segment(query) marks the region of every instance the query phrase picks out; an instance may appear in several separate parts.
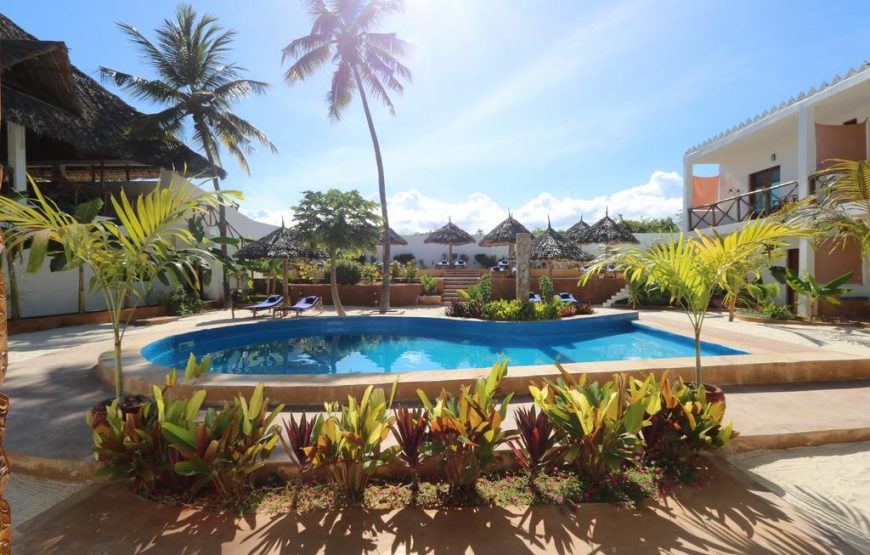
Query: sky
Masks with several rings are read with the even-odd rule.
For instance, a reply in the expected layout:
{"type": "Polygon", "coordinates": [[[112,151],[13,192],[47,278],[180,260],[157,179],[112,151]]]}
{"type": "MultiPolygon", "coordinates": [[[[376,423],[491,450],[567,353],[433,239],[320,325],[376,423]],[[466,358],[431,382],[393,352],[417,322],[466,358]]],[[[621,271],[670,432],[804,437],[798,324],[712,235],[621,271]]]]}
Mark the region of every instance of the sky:
{"type": "MultiPolygon", "coordinates": [[[[487,230],[511,213],[529,228],[545,226],[549,215],[555,228],[570,226],[582,216],[592,222],[606,213],[630,218],[672,216],[681,208],[683,153],[691,146],[867,60],[869,12],[863,2],[824,0],[591,1],[581,0],[406,0],[405,11],[383,22],[382,31],[394,32],[415,46],[404,62],[414,74],[403,95],[394,97],[396,116],[377,105],[372,110],[383,151],[391,226],[401,233],[432,230],[450,219],[470,231],[487,230]]],[[[267,95],[238,102],[235,111],[265,131],[279,150],[277,156],[262,148],[249,157],[250,177],[228,158],[223,161],[229,174],[224,187],[244,192],[243,212],[269,224],[292,219],[291,207],[305,190],[356,189],[376,201],[377,176],[370,136],[357,98],[337,123],[329,120],[325,99],[331,73],[326,67],[314,78],[289,86],[283,80],[282,47],[310,31],[310,20],[302,4],[289,0],[192,0],[195,9],[215,15],[224,26],[237,30],[233,60],[248,69],[248,77],[272,83],[267,95]]],[[[73,64],[95,78],[100,65],[147,77],[153,77],[128,39],[113,24],[129,21],[150,38],[161,20],[174,14],[174,1],[127,2],[114,0],[15,0],[4,3],[2,12],[39,39],[66,41],[73,64]]],[[[109,85],[110,89],[144,112],[158,111],[159,106],[138,102],[109,85]]]]}

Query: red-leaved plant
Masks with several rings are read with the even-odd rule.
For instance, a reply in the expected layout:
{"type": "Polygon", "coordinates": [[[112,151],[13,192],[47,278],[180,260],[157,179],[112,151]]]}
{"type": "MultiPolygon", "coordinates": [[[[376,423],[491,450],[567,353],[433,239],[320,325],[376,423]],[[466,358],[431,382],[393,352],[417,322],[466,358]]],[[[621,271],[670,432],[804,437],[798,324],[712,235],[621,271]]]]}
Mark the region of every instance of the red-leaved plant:
{"type": "Polygon", "coordinates": [[[297,465],[301,476],[303,472],[307,470],[311,461],[306,449],[312,445],[312,434],[316,421],[323,417],[318,416],[309,420],[304,411],[298,421],[292,414],[284,421],[285,434],[281,435],[280,440],[286,453],[293,463],[297,465]]]}
{"type": "Polygon", "coordinates": [[[416,492],[418,485],[418,478],[417,469],[421,462],[422,456],[425,455],[429,439],[428,430],[428,416],[426,412],[419,410],[411,410],[401,407],[395,410],[396,422],[391,430],[400,448],[398,456],[411,470],[413,478],[412,486],[416,492]]]}
{"type": "Polygon", "coordinates": [[[556,446],[560,436],[554,431],[554,427],[545,413],[538,413],[533,405],[530,410],[520,406],[514,413],[518,434],[517,439],[513,439],[508,442],[518,464],[530,472],[530,484],[542,468],[554,462],[558,459],[561,450],[556,446]]]}

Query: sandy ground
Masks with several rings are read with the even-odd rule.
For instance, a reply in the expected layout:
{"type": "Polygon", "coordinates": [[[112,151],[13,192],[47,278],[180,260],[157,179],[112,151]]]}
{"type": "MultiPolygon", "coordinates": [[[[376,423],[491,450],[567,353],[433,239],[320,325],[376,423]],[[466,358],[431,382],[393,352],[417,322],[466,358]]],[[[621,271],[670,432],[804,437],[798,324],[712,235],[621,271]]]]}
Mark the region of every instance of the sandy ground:
{"type": "Polygon", "coordinates": [[[774,451],[764,450],[729,456],[731,462],[759,478],[766,486],[800,509],[823,528],[822,532],[835,535],[848,542],[862,552],[870,553],[870,442],[850,444],[834,444],[817,447],[805,447],[774,451]]]}

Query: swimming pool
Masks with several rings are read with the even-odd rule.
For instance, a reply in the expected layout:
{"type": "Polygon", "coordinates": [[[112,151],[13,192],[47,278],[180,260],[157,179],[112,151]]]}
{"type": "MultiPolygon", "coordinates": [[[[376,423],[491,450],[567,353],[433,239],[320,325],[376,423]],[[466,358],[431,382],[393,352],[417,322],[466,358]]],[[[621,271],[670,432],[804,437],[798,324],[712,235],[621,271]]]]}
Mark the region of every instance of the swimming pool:
{"type": "MultiPolygon", "coordinates": [[[[211,373],[229,374],[325,374],[388,373],[489,367],[498,360],[506,357],[511,365],[548,365],[554,362],[587,362],[695,356],[691,339],[636,323],[637,313],[629,313],[546,322],[492,322],[439,318],[401,317],[339,318],[333,317],[297,318],[224,327],[171,336],[146,345],[140,353],[148,361],[165,366],[183,367],[191,351],[198,357],[212,355],[211,373]]],[[[704,342],[701,355],[734,355],[746,352],[704,342]]]]}

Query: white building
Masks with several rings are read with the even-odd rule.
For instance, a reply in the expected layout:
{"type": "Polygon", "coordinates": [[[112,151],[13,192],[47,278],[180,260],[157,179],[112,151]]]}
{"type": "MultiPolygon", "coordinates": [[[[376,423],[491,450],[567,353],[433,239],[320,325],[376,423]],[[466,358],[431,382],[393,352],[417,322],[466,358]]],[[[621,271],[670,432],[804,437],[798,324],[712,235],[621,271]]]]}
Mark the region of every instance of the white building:
{"type": "MultiPolygon", "coordinates": [[[[684,231],[714,228],[725,233],[735,230],[744,222],[770,213],[787,201],[805,197],[815,192],[814,172],[823,168],[825,161],[834,158],[857,160],[870,158],[867,120],[870,115],[870,64],[866,63],[860,67],[789,99],[689,149],[684,155],[684,231]],[[718,172],[708,170],[718,167],[718,172]]],[[[786,259],[779,263],[802,273],[808,272],[824,283],[851,270],[854,274],[848,285],[852,290],[849,296],[866,298],[870,292],[867,261],[863,260],[855,243],[839,249],[823,242],[814,247],[808,239],[794,240],[786,259]]],[[[790,290],[786,302],[793,303],[790,290]]]]}

